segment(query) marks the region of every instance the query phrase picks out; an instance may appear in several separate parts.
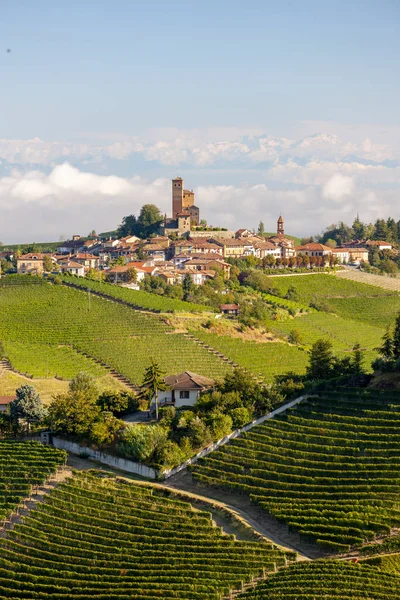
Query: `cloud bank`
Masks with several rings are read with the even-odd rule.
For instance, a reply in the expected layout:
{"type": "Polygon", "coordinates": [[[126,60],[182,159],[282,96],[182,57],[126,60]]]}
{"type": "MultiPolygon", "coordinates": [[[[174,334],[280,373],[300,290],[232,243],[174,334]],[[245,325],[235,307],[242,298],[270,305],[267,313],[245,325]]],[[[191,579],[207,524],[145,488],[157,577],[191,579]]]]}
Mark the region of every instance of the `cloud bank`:
{"type": "MultiPolygon", "coordinates": [[[[239,185],[200,185],[195,187],[196,203],[200,208],[202,218],[206,218],[209,224],[224,226],[235,229],[239,227],[256,227],[261,219],[267,230],[274,230],[277,217],[281,212],[285,218],[286,232],[297,235],[307,235],[321,231],[325,226],[340,220],[351,221],[358,212],[363,220],[374,220],[378,217],[391,215],[400,219],[398,201],[399,195],[400,167],[316,160],[301,166],[292,159],[285,163],[279,162],[272,165],[266,174],[260,174],[261,184],[243,183],[239,185]]],[[[117,226],[125,214],[138,213],[143,203],[155,203],[163,212],[170,213],[171,182],[166,178],[148,179],[137,176],[131,178],[96,174],[65,162],[46,172],[39,169],[29,170],[15,170],[0,179],[0,240],[5,243],[57,240],[62,236],[69,237],[74,233],[86,234],[94,228],[98,231],[110,230],[117,226]]]]}

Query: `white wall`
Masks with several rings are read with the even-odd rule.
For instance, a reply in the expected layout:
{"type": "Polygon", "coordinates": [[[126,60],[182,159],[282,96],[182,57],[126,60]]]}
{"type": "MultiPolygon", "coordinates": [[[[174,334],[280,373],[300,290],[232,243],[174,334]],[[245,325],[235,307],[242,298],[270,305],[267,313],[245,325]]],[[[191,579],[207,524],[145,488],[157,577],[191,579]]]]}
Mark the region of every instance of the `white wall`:
{"type": "Polygon", "coordinates": [[[126,459],[103,453],[70,441],[64,440],[53,436],[53,444],[56,448],[63,449],[74,454],[80,455],[85,454],[91,459],[123,471],[140,475],[152,479],[156,479],[158,474],[156,470],[143,464],[126,459]]]}

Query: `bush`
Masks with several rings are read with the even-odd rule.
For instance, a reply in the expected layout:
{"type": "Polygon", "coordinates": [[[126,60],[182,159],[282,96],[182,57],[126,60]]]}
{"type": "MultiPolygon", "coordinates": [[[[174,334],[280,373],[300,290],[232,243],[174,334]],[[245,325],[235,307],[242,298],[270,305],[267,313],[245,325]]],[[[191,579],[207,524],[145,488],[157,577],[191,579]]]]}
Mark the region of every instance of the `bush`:
{"type": "Polygon", "coordinates": [[[231,433],[232,429],[232,418],[228,415],[220,413],[215,413],[208,416],[207,422],[214,440],[219,440],[231,433]]]}
{"type": "Polygon", "coordinates": [[[232,420],[233,428],[238,429],[242,427],[248,423],[252,420],[252,415],[248,408],[243,407],[234,408],[234,409],[230,410],[229,414],[232,420]]]}
{"type": "Polygon", "coordinates": [[[144,425],[134,424],[127,427],[121,436],[121,440],[117,447],[119,452],[141,462],[151,462],[155,459],[157,451],[160,454],[162,447],[166,444],[168,437],[168,430],[162,426],[157,424],[153,425],[144,425]]]}

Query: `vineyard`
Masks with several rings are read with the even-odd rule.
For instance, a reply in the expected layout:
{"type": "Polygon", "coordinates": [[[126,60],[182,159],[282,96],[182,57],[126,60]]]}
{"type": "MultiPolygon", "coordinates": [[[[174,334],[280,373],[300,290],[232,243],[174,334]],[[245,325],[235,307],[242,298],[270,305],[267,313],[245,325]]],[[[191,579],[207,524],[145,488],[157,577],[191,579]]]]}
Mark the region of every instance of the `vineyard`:
{"type": "Polygon", "coordinates": [[[149,600],[164,599],[217,600],[234,588],[241,589],[242,584],[295,560],[295,553],[281,551],[268,542],[242,542],[227,534],[213,524],[210,513],[193,509],[190,504],[167,497],[155,488],[119,482],[102,474],[98,476],[86,473],[77,474],[56,488],[5,537],[0,539],[0,598],[59,599],[139,600],[145,598],[149,600]]]}
{"type": "Polygon", "coordinates": [[[400,577],[384,572],[372,567],[336,561],[316,561],[311,563],[304,563],[293,565],[276,573],[257,586],[255,590],[239,596],[243,600],[319,600],[323,598],[327,600],[339,599],[346,600],[370,599],[377,600],[398,600],[400,596],[400,577]]]}
{"type": "Polygon", "coordinates": [[[138,290],[138,291],[116,285],[111,283],[88,280],[81,277],[70,276],[63,278],[64,283],[72,284],[86,290],[91,290],[122,301],[136,307],[158,312],[209,312],[213,310],[210,307],[161,296],[147,292],[138,290]]]}
{"type": "Polygon", "coordinates": [[[334,312],[346,318],[384,328],[393,322],[394,317],[400,310],[400,294],[396,293],[390,296],[384,296],[368,298],[333,298],[328,300],[329,309],[334,312]]]}
{"type": "Polygon", "coordinates": [[[325,274],[279,277],[274,277],[269,279],[271,287],[275,289],[280,296],[285,296],[291,287],[296,290],[298,301],[307,304],[316,300],[326,300],[332,298],[370,298],[380,296],[392,296],[393,292],[371,285],[337,277],[333,275],[325,274]]]}
{"type": "Polygon", "coordinates": [[[237,338],[199,331],[196,331],[192,333],[200,340],[216,349],[233,361],[241,366],[251,371],[254,375],[267,381],[272,381],[275,375],[281,374],[287,371],[293,371],[299,373],[305,373],[305,369],[308,361],[308,354],[301,348],[278,342],[259,343],[254,341],[248,341],[237,338]]]}
{"type": "Polygon", "coordinates": [[[162,368],[169,374],[190,370],[210,377],[219,378],[231,367],[225,362],[183,335],[176,332],[158,316],[142,313],[127,306],[63,286],[56,286],[45,283],[41,285],[18,285],[2,286],[0,292],[0,339],[15,369],[36,376],[70,379],[76,372],[84,370],[97,377],[103,375],[103,370],[92,358],[96,359],[139,385],[151,357],[156,357],[162,368]]]}
{"type": "Polygon", "coordinates": [[[286,526],[289,532],[295,533],[329,551],[345,552],[375,539],[377,535],[388,536],[393,528],[400,526],[400,513],[398,509],[398,500],[400,489],[400,398],[398,393],[366,391],[354,392],[344,390],[315,396],[286,413],[255,428],[191,466],[194,478],[203,483],[246,494],[256,504],[286,526]]]}
{"type": "Polygon", "coordinates": [[[0,440],[0,520],[4,521],[19,505],[23,499],[29,495],[33,486],[41,485],[55,472],[57,468],[65,463],[66,452],[50,447],[44,446],[36,442],[21,442],[0,440]]]}

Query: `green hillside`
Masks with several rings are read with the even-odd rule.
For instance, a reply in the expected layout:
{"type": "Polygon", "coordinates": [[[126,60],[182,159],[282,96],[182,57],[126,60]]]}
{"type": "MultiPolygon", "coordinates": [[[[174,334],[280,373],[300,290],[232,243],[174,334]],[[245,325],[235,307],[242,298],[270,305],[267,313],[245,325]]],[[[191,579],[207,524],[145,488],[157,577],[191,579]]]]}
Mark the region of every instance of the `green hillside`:
{"type": "Polygon", "coordinates": [[[214,452],[191,467],[194,477],[201,482],[245,494],[261,508],[286,524],[291,530],[329,550],[343,552],[372,540],[378,535],[389,535],[393,527],[398,527],[400,521],[398,513],[398,495],[400,491],[400,397],[398,393],[387,393],[363,390],[359,392],[344,391],[324,393],[298,405],[286,414],[267,421],[214,452]]]}
{"type": "Polygon", "coordinates": [[[166,599],[217,600],[228,594],[231,588],[241,588],[242,583],[295,559],[294,553],[284,553],[268,542],[240,542],[213,525],[210,513],[195,510],[186,502],[169,498],[150,486],[121,483],[100,473],[99,477],[86,473],[77,474],[55,489],[9,533],[8,538],[0,537],[0,598],[40,598],[44,600],[81,600],[166,599]]]}
{"type": "Polygon", "coordinates": [[[93,359],[98,360],[136,384],[141,384],[144,371],[152,357],[156,358],[168,375],[188,370],[219,379],[232,367],[181,333],[177,333],[158,316],[137,311],[130,307],[73,289],[22,276],[10,279],[14,285],[6,285],[7,277],[0,282],[0,339],[3,343],[4,351],[17,371],[38,377],[57,377],[69,379],[79,371],[84,370],[99,378],[105,372],[93,359]],[[35,285],[29,285],[30,282],[41,281],[35,285]],[[24,285],[16,285],[20,279],[24,285]]]}
{"type": "Polygon", "coordinates": [[[239,596],[243,600],[335,600],[339,599],[344,600],[372,599],[377,600],[398,600],[400,596],[400,576],[385,573],[372,567],[347,562],[331,561],[317,561],[310,563],[303,563],[291,566],[276,573],[257,586],[255,590],[239,596]]]}

